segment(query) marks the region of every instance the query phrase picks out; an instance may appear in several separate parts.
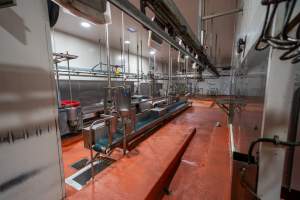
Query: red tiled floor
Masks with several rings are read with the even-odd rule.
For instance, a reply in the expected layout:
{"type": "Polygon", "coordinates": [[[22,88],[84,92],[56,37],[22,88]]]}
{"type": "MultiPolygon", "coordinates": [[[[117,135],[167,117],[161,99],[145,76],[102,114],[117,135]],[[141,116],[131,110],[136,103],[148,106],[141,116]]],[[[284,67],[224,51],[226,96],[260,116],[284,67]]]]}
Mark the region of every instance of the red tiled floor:
{"type": "MultiPolygon", "coordinates": [[[[180,166],[169,188],[173,191],[171,196],[165,196],[166,199],[210,199],[214,200],[223,199],[229,199],[230,187],[230,160],[229,153],[228,134],[225,115],[216,106],[212,106],[212,101],[205,101],[195,100],[192,107],[170,122],[160,129],[148,139],[143,142],[127,156],[112,165],[101,173],[97,175],[95,181],[82,190],[78,192],[68,187],[66,187],[68,199],[131,199],[142,199],[146,198],[147,192],[153,186],[154,182],[160,174],[159,173],[173,155],[178,147],[183,141],[183,134],[193,127],[197,127],[197,132],[194,138],[191,142],[183,158],[180,166]],[[219,128],[214,128],[216,121],[220,121],[223,126],[219,128]]],[[[63,155],[66,177],[75,172],[68,165],[79,160],[84,157],[88,158],[89,152],[83,149],[83,144],[81,140],[70,145],[63,147],[63,155]]]]}
{"type": "Polygon", "coordinates": [[[190,136],[191,134],[191,130],[184,129],[172,124],[168,124],[138,146],[126,156],[116,162],[96,176],[94,181],[68,199],[96,199],[119,200],[124,199],[133,200],[146,199],[175,158],[179,150],[183,148],[183,146],[190,136]]]}
{"type": "MultiPolygon", "coordinates": [[[[89,158],[89,151],[83,148],[83,143],[81,135],[76,135],[76,136],[65,138],[62,139],[62,155],[64,167],[64,174],[65,178],[66,178],[73,174],[77,171],[71,167],[71,165],[81,159],[85,158],[89,158]]],[[[66,196],[70,196],[76,193],[77,191],[71,187],[66,184],[65,183],[66,196]]]]}
{"type": "Polygon", "coordinates": [[[183,200],[225,200],[230,199],[230,191],[231,183],[230,166],[229,135],[227,128],[226,119],[224,114],[220,110],[215,108],[213,109],[204,108],[203,105],[195,103],[192,111],[186,115],[181,117],[178,121],[196,124],[197,132],[183,156],[181,163],[170,185],[169,189],[172,195],[164,196],[164,200],[174,199],[183,200]],[[222,127],[215,127],[216,120],[222,123],[222,127]]]}
{"type": "MultiPolygon", "coordinates": [[[[89,150],[84,148],[84,146],[81,133],[79,134],[74,136],[68,137],[62,139],[62,150],[64,169],[64,174],[65,178],[66,178],[78,171],[70,166],[80,160],[84,158],[90,159],[90,152],[89,150]]],[[[77,190],[66,184],[65,183],[66,196],[69,197],[73,195],[78,192],[77,190]]],[[[112,153],[112,158],[116,160],[120,159],[122,155],[122,151],[117,149],[112,153]]]]}

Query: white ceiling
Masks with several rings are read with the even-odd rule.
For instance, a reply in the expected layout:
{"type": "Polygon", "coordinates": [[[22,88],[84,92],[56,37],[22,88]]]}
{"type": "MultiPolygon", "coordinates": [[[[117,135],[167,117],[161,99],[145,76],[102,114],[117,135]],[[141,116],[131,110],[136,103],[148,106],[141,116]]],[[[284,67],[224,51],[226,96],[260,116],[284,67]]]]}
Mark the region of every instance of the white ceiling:
{"type": "MultiPolygon", "coordinates": [[[[62,9],[60,9],[60,15],[57,23],[53,29],[60,31],[95,42],[98,42],[100,38],[102,42],[105,41],[105,25],[98,25],[92,24],[92,26],[88,29],[81,26],[80,23],[86,20],[70,14],[62,9]]],[[[149,56],[150,49],[147,44],[148,38],[148,33],[141,25],[125,14],[124,13],[125,36],[125,40],[130,40],[130,51],[135,54],[137,50],[137,40],[139,44],[139,49],[142,39],[143,49],[143,56],[149,56]],[[129,27],[134,27],[137,31],[136,33],[132,33],[126,30],[129,27]]],[[[109,27],[109,37],[110,45],[114,48],[120,49],[121,29],[122,25],[121,18],[121,11],[112,5],[111,4],[112,23],[109,27]]],[[[198,0],[190,0],[188,5],[185,0],[174,0],[178,7],[186,18],[193,30],[196,34],[197,28],[197,9],[195,9],[198,5],[198,0]]],[[[157,59],[159,60],[168,61],[168,45],[164,43],[159,51],[156,55],[157,59]]],[[[139,7],[139,0],[129,0],[137,7],[139,7]]]]}
{"type": "MultiPolygon", "coordinates": [[[[205,26],[207,33],[206,44],[208,47],[206,53],[213,64],[220,67],[230,65],[234,33],[235,16],[231,15],[207,21],[205,26]]],[[[77,36],[94,42],[105,41],[105,25],[93,25],[87,29],[81,26],[80,23],[85,20],[69,14],[61,9],[59,19],[54,29],[77,36]]],[[[130,17],[124,14],[125,34],[125,40],[130,40],[131,42],[129,46],[131,53],[136,53],[137,45],[142,39],[143,47],[143,56],[148,57],[150,50],[147,45],[148,37],[148,32],[139,24],[130,17]],[[127,31],[128,26],[136,29],[137,33],[131,33],[127,31]]],[[[176,4],[178,8],[186,19],[196,36],[198,28],[197,28],[199,17],[198,18],[199,0],[173,0],[176,4]]],[[[109,37],[110,45],[114,48],[120,49],[121,27],[122,27],[121,18],[121,11],[112,5],[111,4],[112,23],[109,27],[109,37]]],[[[205,2],[205,15],[217,13],[230,10],[236,7],[236,0],[201,0],[205,2]]],[[[157,60],[168,62],[168,45],[164,42],[160,50],[156,55],[157,60]]],[[[139,0],[128,0],[132,3],[139,9],[139,0]]],[[[176,58],[176,52],[174,52],[173,57],[176,58]]]]}

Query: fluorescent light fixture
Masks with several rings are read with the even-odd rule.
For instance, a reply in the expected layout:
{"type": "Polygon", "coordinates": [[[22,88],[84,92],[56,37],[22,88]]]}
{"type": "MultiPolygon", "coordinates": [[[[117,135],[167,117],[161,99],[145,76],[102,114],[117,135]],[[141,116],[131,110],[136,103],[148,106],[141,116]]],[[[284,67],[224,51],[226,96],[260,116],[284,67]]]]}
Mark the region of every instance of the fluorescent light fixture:
{"type": "Polygon", "coordinates": [[[124,42],[125,44],[129,44],[132,43],[128,40],[125,40],[124,42]]]}
{"type": "Polygon", "coordinates": [[[132,27],[128,27],[127,30],[132,33],[136,32],[136,29],[132,27]]]}
{"type": "Polygon", "coordinates": [[[155,55],[156,52],[153,50],[152,49],[149,53],[151,54],[149,55],[155,55]]]}
{"type": "Polygon", "coordinates": [[[87,22],[81,22],[81,26],[85,28],[87,28],[91,27],[91,24],[87,22]]]}

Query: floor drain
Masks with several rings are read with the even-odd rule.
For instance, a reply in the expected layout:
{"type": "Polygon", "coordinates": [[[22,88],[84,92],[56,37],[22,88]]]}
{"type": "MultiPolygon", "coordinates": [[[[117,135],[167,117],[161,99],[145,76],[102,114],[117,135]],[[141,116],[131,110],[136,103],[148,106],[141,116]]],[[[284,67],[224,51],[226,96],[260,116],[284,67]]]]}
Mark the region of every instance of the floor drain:
{"type": "Polygon", "coordinates": [[[84,158],[72,164],[71,167],[77,170],[79,170],[86,166],[86,164],[88,161],[88,159],[86,158],[84,158]]]}
{"type": "MultiPolygon", "coordinates": [[[[88,165],[81,169],[71,176],[65,179],[65,182],[76,189],[79,190],[83,188],[91,178],[92,176],[91,164],[88,164],[88,165]]],[[[100,160],[94,162],[94,171],[95,175],[99,173],[112,164],[115,160],[107,158],[100,160]]]]}

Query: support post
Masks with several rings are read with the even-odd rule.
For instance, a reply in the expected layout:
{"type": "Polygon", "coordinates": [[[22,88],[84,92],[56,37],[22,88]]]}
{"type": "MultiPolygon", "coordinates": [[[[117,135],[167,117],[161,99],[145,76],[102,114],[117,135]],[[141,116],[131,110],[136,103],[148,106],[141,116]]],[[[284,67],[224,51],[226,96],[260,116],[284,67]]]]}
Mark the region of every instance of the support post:
{"type": "Polygon", "coordinates": [[[111,101],[111,72],[110,57],[110,53],[109,36],[109,28],[107,23],[105,26],[106,41],[106,45],[107,59],[107,64],[108,80],[108,101],[111,101]]]}
{"type": "Polygon", "coordinates": [[[124,30],[124,14],[122,11],[121,15],[122,27],[122,32],[121,47],[122,48],[121,53],[121,59],[122,75],[123,85],[125,85],[125,65],[124,50],[125,46],[124,45],[124,39],[125,35],[124,30]]]}
{"type": "Polygon", "coordinates": [[[139,94],[139,88],[140,82],[139,84],[140,78],[139,63],[139,49],[138,38],[138,34],[137,36],[137,41],[136,39],[137,43],[137,49],[136,53],[137,63],[137,87],[136,94],[139,94]]]}

